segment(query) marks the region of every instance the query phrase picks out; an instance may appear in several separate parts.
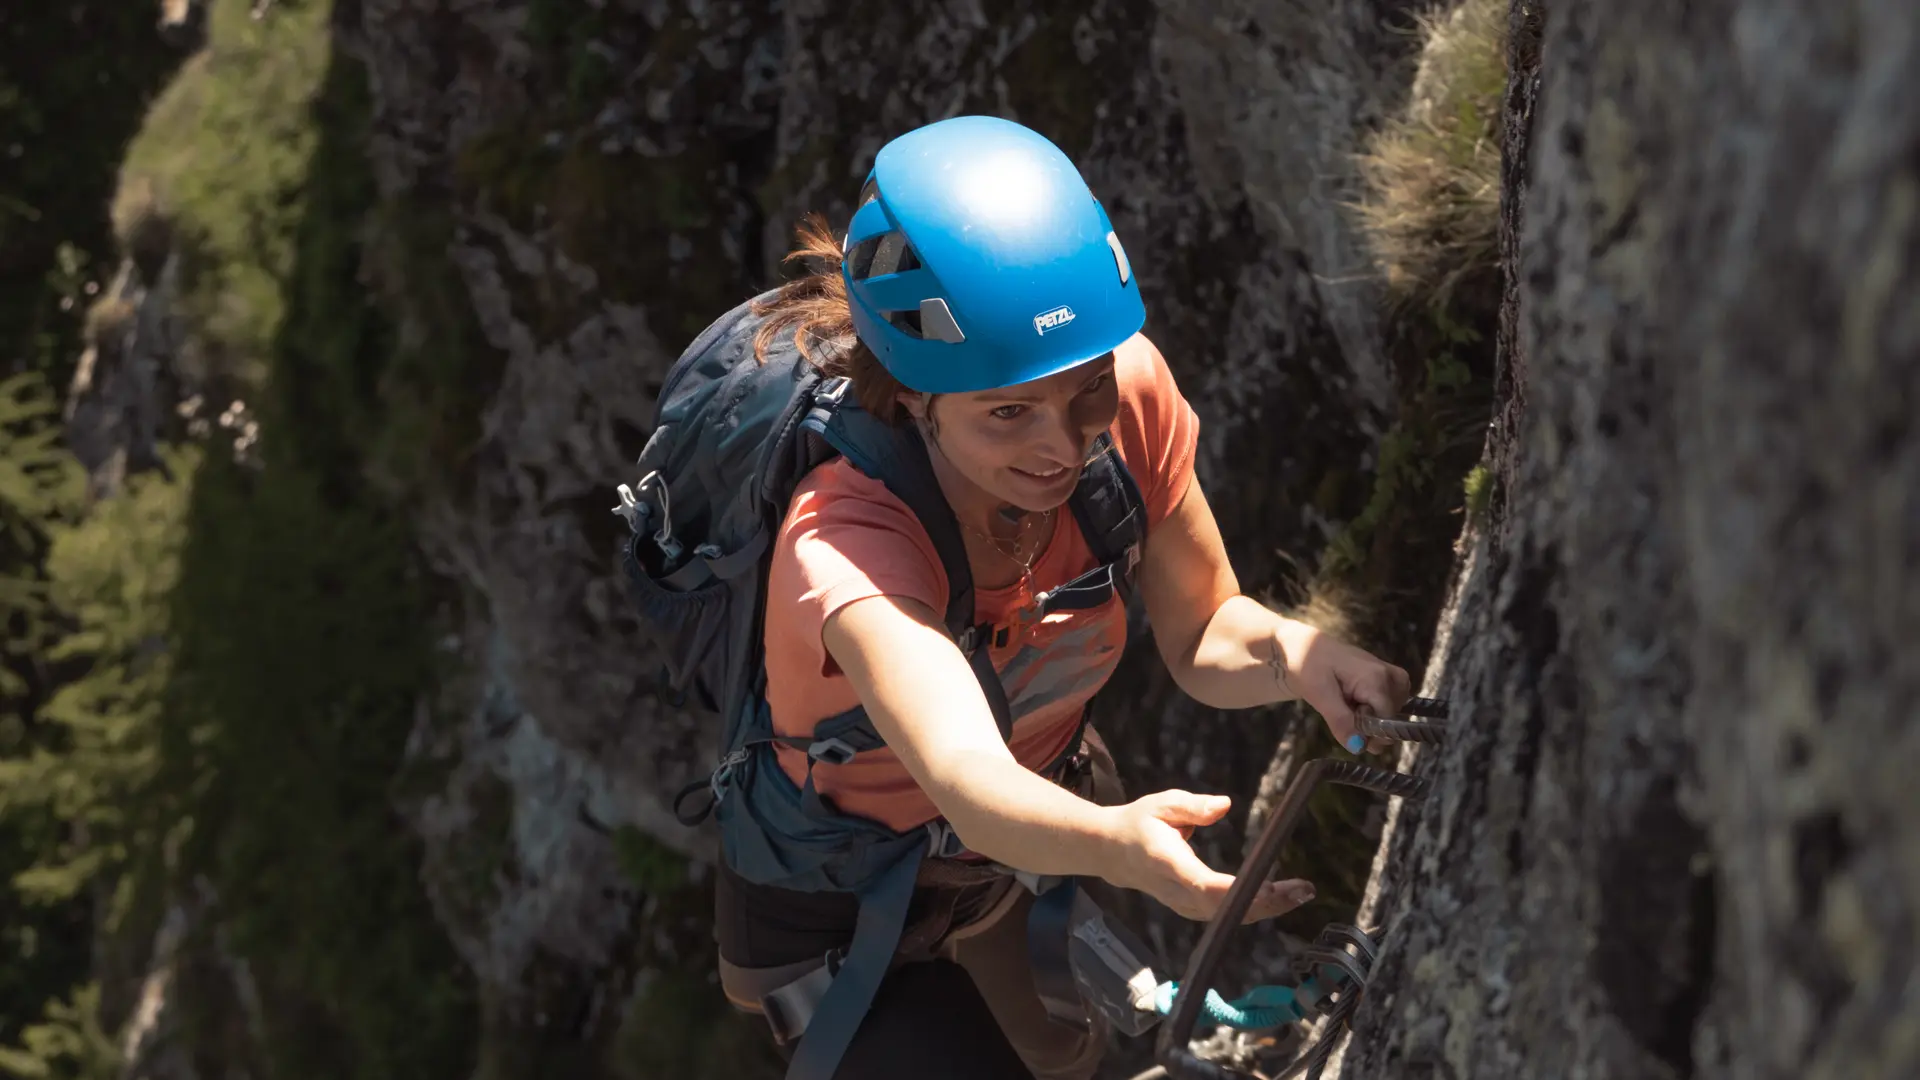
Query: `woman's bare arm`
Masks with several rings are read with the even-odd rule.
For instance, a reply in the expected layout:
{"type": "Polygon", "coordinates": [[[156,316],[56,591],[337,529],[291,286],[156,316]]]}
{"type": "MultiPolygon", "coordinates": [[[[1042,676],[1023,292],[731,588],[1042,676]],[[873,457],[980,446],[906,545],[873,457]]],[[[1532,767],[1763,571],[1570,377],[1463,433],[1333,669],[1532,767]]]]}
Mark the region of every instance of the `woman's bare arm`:
{"type": "Polygon", "coordinates": [[[1115,862],[1113,813],[1062,788],[1017,762],[1003,741],[972,668],[929,609],[917,601],[881,596],[853,602],[828,617],[822,640],[857,691],[875,728],[969,848],[1004,864],[1042,875],[1103,875],[1112,871],[1115,862]]]}
{"type": "MultiPolygon", "coordinates": [[[[1193,830],[1219,820],[1230,807],[1230,799],[1178,790],[1157,791],[1118,808],[1100,806],[1078,797],[1021,765],[1003,742],[973,671],[929,609],[919,602],[882,596],[853,602],[829,617],[822,632],[825,645],[853,684],[877,731],[968,847],[1004,865],[1046,876],[1089,875],[1147,893],[1181,915],[1198,921],[1212,917],[1234,881],[1232,876],[1205,865],[1186,840],[1193,830]]],[[[1267,882],[1249,909],[1246,922],[1273,917],[1311,899],[1312,887],[1302,880],[1267,882]]]]}
{"type": "Polygon", "coordinates": [[[1215,708],[1238,709],[1301,698],[1322,714],[1336,737],[1344,743],[1354,734],[1354,705],[1364,705],[1380,716],[1392,716],[1411,693],[1407,672],[1299,621],[1284,617],[1243,594],[1201,485],[1194,479],[1173,514],[1156,526],[1145,543],[1139,577],[1149,619],[1162,656],[1178,685],[1193,698],[1215,708]]]}

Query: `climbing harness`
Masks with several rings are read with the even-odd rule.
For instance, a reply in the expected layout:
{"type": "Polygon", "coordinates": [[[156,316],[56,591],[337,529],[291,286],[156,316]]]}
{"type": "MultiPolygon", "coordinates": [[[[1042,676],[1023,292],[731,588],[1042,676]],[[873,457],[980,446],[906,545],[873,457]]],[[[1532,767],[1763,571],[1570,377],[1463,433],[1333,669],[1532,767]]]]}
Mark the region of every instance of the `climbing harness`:
{"type": "MultiPolygon", "coordinates": [[[[1370,933],[1346,924],[1328,924],[1312,945],[1292,957],[1295,986],[1261,987],[1231,1002],[1211,989],[1197,994],[1193,987],[1208,987],[1234,930],[1238,928],[1299,820],[1313,791],[1322,783],[1339,783],[1401,798],[1424,799],[1430,785],[1426,779],[1353,761],[1321,758],[1308,763],[1287,790],[1243,864],[1222,905],[1205,930],[1182,978],[1155,987],[1155,1010],[1167,1016],[1156,1042],[1157,1067],[1135,1080],[1164,1075],[1186,1080],[1284,1080],[1305,1073],[1304,1080],[1317,1080],[1361,998],[1377,953],[1377,929],[1370,933]],[[1282,1072],[1270,1077],[1200,1058],[1189,1047],[1195,1026],[1203,1015],[1218,1024],[1254,1030],[1318,1016],[1324,1018],[1322,1036],[1282,1072]]],[[[1361,715],[1356,726],[1362,736],[1423,743],[1440,743],[1445,731],[1449,708],[1443,699],[1413,698],[1402,708],[1406,715],[1430,718],[1422,721],[1361,715]]]]}

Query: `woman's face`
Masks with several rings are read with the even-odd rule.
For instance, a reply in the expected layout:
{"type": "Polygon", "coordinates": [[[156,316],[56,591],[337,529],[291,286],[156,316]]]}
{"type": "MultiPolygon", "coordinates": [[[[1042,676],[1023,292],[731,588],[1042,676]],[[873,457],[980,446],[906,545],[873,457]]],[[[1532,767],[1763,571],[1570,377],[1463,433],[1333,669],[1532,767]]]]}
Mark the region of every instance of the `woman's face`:
{"type": "Polygon", "coordinates": [[[1113,423],[1119,405],[1110,355],[1034,382],[999,390],[942,394],[931,400],[920,394],[903,395],[902,402],[930,435],[930,441],[964,479],[996,501],[1037,512],[1053,509],[1069,500],[1093,440],[1113,423]]]}

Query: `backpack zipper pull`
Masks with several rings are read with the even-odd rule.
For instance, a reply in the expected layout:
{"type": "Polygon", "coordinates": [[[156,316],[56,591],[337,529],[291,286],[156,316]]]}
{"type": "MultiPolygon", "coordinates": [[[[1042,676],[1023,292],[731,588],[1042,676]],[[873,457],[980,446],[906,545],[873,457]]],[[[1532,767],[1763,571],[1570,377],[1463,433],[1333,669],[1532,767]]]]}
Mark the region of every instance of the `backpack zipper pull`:
{"type": "Polygon", "coordinates": [[[631,487],[624,482],[617,486],[619,504],[611,509],[612,513],[625,519],[634,535],[640,535],[647,531],[647,523],[651,516],[651,507],[639,501],[631,487]]]}

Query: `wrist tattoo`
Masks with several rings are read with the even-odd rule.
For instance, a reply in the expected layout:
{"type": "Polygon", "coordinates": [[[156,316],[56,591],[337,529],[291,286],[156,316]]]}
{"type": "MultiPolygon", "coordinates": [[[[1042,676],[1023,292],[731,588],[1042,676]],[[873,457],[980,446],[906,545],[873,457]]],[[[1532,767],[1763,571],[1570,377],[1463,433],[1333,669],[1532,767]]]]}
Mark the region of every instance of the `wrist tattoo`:
{"type": "Polygon", "coordinates": [[[1267,665],[1273,674],[1276,685],[1283,694],[1291,694],[1286,667],[1286,658],[1281,644],[1277,637],[1269,638],[1271,650],[1267,665]]]}

